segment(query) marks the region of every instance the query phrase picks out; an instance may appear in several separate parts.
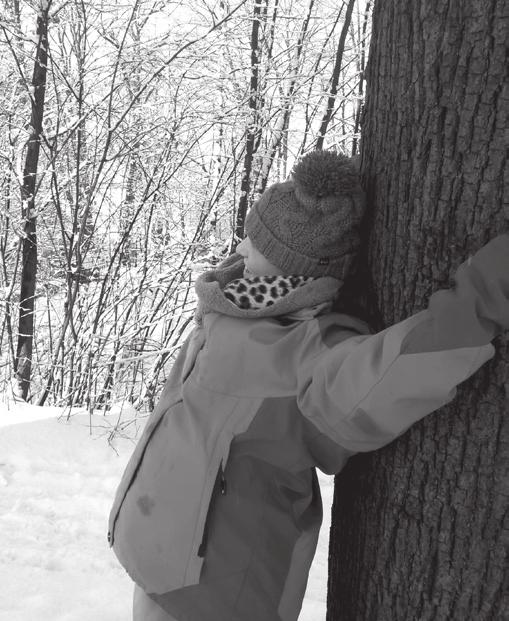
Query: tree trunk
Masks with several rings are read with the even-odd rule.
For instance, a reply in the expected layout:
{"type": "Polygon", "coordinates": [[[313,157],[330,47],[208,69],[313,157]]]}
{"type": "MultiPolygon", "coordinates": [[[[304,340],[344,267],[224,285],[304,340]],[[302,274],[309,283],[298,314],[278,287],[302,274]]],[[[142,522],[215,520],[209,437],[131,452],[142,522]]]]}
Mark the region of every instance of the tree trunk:
{"type": "MultiPolygon", "coordinates": [[[[504,1],[395,0],[375,3],[372,40],[367,70],[367,95],[361,141],[361,168],[370,211],[366,243],[367,262],[384,327],[424,309],[432,291],[450,286],[449,278],[461,262],[507,226],[502,206],[508,202],[508,186],[504,181],[507,94],[505,44],[509,30],[509,18],[504,1]]],[[[468,381],[461,384],[454,402],[429,416],[383,450],[353,457],[336,480],[331,532],[328,607],[328,621],[484,621],[508,619],[509,418],[507,412],[509,352],[507,335],[495,339],[496,356],[468,381]]]]}
{"type": "Polygon", "coordinates": [[[27,146],[22,188],[21,187],[24,224],[24,235],[22,245],[22,262],[17,349],[16,356],[15,378],[17,395],[26,400],[28,395],[30,385],[34,331],[34,318],[37,258],[36,214],[35,207],[36,179],[37,174],[44,107],[47,69],[48,23],[48,14],[51,2],[41,2],[37,19],[37,31],[38,40],[32,80],[30,134],[27,146]]]}
{"type": "Polygon", "coordinates": [[[322,119],[316,142],[316,149],[322,149],[328,126],[333,116],[337,93],[340,74],[343,63],[343,56],[345,48],[346,39],[351,22],[353,9],[355,4],[355,0],[348,0],[342,29],[338,44],[331,82],[330,90],[326,108],[322,119]]]}
{"type": "Polygon", "coordinates": [[[251,172],[254,155],[256,151],[256,144],[260,132],[259,121],[259,70],[261,55],[259,36],[261,11],[262,5],[260,0],[255,0],[252,24],[251,37],[251,66],[250,89],[249,105],[250,117],[250,123],[246,131],[246,145],[243,170],[241,182],[239,205],[236,219],[234,244],[236,248],[236,244],[244,238],[244,228],[248,205],[251,183],[251,172]]]}
{"type": "Polygon", "coordinates": [[[367,36],[367,30],[369,23],[369,19],[371,7],[371,0],[367,0],[364,10],[364,13],[362,23],[362,29],[359,29],[359,39],[357,44],[360,48],[360,52],[357,64],[359,76],[359,82],[357,92],[357,98],[354,125],[354,135],[352,145],[352,156],[356,156],[357,153],[358,139],[357,135],[359,131],[361,115],[363,107],[364,93],[364,84],[365,60],[367,36]]]}
{"type": "MultiPolygon", "coordinates": [[[[281,97],[283,104],[281,113],[273,123],[272,134],[270,141],[266,148],[269,155],[263,158],[263,161],[257,182],[257,193],[261,195],[266,189],[271,168],[278,152],[283,156],[284,169],[286,170],[286,156],[288,148],[287,141],[290,118],[294,105],[294,97],[297,87],[299,75],[301,71],[301,60],[304,43],[305,43],[314,6],[314,0],[309,0],[307,12],[302,24],[301,29],[295,50],[293,53],[293,61],[287,78],[289,82],[287,89],[283,92],[284,85],[280,86],[281,92],[281,97]]],[[[286,179],[286,173],[282,178],[286,179]]]]}

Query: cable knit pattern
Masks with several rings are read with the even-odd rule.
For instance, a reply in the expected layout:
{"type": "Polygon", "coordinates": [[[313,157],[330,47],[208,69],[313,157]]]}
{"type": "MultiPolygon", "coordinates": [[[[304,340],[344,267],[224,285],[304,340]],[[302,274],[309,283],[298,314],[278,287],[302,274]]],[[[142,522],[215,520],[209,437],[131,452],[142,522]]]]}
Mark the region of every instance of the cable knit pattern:
{"type": "Polygon", "coordinates": [[[332,151],[315,150],[305,155],[294,168],[292,176],[289,180],[271,185],[253,205],[246,217],[245,229],[254,246],[274,265],[287,274],[298,274],[317,277],[329,276],[344,280],[348,274],[360,243],[360,226],[365,209],[365,199],[356,167],[352,159],[332,151]]]}

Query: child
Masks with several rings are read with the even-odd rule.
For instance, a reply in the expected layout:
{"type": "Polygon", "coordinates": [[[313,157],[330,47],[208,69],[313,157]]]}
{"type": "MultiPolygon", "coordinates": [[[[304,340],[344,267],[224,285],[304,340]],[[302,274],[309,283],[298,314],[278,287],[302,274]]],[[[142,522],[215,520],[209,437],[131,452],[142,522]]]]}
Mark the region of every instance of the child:
{"type": "Polygon", "coordinates": [[[323,516],[315,467],[331,475],[338,473],[352,454],[382,447],[423,417],[453,399],[457,387],[495,354],[490,341],[509,326],[509,234],[495,238],[456,270],[456,289],[434,293],[427,309],[375,335],[356,317],[330,311],[360,244],[358,231],[365,204],[355,168],[348,158],[321,150],[306,155],[295,168],[291,180],[271,186],[254,205],[246,221],[247,237],[221,266],[198,277],[196,287],[198,297],[197,326],[183,345],[159,401],[128,464],[111,511],[109,541],[135,583],[134,621],[297,621],[323,516]]]}

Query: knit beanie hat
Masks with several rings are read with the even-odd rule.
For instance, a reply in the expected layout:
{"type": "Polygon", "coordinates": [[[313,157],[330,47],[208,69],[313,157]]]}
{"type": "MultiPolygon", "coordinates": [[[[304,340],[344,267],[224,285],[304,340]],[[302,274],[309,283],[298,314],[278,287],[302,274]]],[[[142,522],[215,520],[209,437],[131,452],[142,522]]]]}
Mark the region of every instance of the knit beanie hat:
{"type": "Polygon", "coordinates": [[[365,200],[356,168],[351,158],[331,151],[317,150],[306,154],[293,169],[291,178],[287,181],[270,186],[253,205],[246,219],[246,232],[255,248],[273,264],[288,274],[318,277],[331,276],[344,281],[359,246],[359,227],[365,207],[365,200]]]}

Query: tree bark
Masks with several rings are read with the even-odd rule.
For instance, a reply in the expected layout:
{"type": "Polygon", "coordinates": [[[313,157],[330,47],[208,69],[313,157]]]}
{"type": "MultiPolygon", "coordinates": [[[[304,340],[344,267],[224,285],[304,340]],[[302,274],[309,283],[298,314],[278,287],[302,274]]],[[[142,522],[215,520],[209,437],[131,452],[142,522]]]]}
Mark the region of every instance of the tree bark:
{"type": "Polygon", "coordinates": [[[26,400],[29,392],[31,375],[33,340],[34,336],[34,318],[37,263],[37,242],[35,200],[37,175],[44,108],[48,52],[48,15],[51,2],[45,1],[40,3],[36,32],[38,39],[32,80],[30,134],[27,147],[21,192],[24,224],[24,235],[22,243],[22,265],[19,310],[18,335],[15,370],[16,389],[18,396],[26,400]]]}
{"type": "MultiPolygon", "coordinates": [[[[361,170],[370,208],[365,254],[384,328],[425,308],[431,292],[450,286],[450,277],[461,262],[507,226],[508,184],[504,185],[506,112],[508,108],[505,49],[509,26],[509,15],[504,1],[395,0],[375,3],[361,146],[361,170]]],[[[507,412],[509,353],[507,334],[495,339],[496,356],[459,387],[455,401],[424,419],[396,441],[374,453],[354,456],[336,480],[331,532],[327,620],[339,621],[484,621],[507,618],[509,607],[508,576],[509,530],[509,419],[507,412]]]]}

